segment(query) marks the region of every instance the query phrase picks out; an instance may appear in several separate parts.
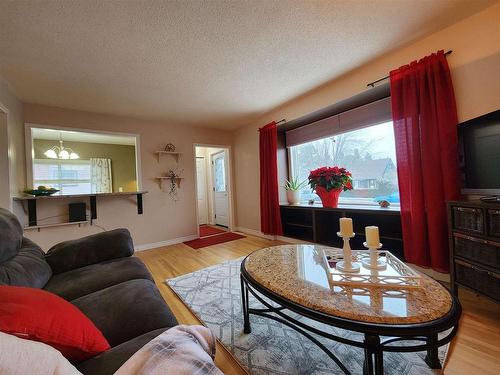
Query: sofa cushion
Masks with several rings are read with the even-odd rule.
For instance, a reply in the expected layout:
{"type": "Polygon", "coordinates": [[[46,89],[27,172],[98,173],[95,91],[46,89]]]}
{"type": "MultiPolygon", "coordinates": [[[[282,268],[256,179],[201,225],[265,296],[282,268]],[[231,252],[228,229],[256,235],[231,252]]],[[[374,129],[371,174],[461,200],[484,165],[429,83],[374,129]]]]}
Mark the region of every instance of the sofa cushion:
{"type": "MultiPolygon", "coordinates": [[[[45,260],[43,251],[33,242],[27,238],[23,238],[20,247],[15,256],[6,261],[0,263],[0,285],[22,286],[36,288],[41,288],[45,286],[52,274],[51,268],[45,260]]],[[[1,236],[0,244],[4,242],[1,236]]]]}
{"type": "Polygon", "coordinates": [[[23,230],[19,222],[15,216],[9,211],[0,207],[0,264],[16,255],[18,250],[21,246],[23,233],[23,230]]]}
{"type": "Polygon", "coordinates": [[[124,228],[120,228],[83,237],[78,239],[66,241],[57,244],[50,248],[46,255],[46,259],[55,274],[66,272],[70,270],[98,263],[104,261],[126,257],[133,255],[134,251],[132,239],[128,230],[124,228]]]}
{"type": "Polygon", "coordinates": [[[166,327],[171,327],[177,324],[176,319],[164,301],[153,281],[142,279],[137,279],[124,282],[81,297],[72,301],[85,315],[91,319],[104,335],[112,347],[120,344],[133,338],[153,330],[166,327]]]}
{"type": "Polygon", "coordinates": [[[95,374],[104,375],[113,375],[132,355],[138,351],[145,345],[156,337],[163,333],[168,328],[161,328],[141,335],[114,347],[109,350],[98,355],[86,361],[80,363],[77,367],[80,372],[91,375],[95,374]]]}
{"type": "Polygon", "coordinates": [[[143,279],[152,280],[150,273],[140,259],[133,257],[128,257],[102,262],[55,275],[51,278],[45,286],[45,289],[62,297],[69,301],[97,291],[129,280],[138,279],[143,279]]]}
{"type": "Polygon", "coordinates": [[[57,296],[41,289],[9,286],[0,286],[0,331],[26,339],[43,342],[57,349],[68,359],[74,361],[81,361],[92,357],[110,348],[108,343],[102,334],[88,318],[72,304],[57,296]]]}

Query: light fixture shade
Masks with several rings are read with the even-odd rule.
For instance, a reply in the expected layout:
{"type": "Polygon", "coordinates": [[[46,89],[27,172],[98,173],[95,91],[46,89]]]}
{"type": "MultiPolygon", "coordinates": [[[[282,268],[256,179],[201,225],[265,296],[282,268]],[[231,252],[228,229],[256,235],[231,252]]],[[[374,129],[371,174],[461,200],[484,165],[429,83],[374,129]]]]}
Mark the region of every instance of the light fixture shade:
{"type": "Polygon", "coordinates": [[[48,150],[44,152],[44,155],[49,158],[60,159],[66,159],[64,160],[71,159],[79,159],[79,155],[76,153],[70,148],[66,148],[63,146],[63,142],[60,134],[59,146],[55,146],[48,150]]]}
{"type": "Polygon", "coordinates": [[[50,149],[46,151],[45,150],[44,154],[46,157],[54,159],[54,158],[58,158],[58,156],[54,150],[52,149],[50,149]]]}
{"type": "Polygon", "coordinates": [[[68,151],[64,149],[60,151],[58,156],[59,156],[60,159],[69,159],[70,157],[70,155],[68,151]]]}

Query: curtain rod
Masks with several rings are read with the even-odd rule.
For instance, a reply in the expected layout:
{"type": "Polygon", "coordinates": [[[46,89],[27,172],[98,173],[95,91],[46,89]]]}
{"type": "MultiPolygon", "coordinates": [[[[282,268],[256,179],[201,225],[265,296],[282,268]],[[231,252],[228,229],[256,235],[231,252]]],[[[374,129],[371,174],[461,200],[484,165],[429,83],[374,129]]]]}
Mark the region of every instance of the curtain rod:
{"type": "MultiPolygon", "coordinates": [[[[286,121],[286,119],[282,119],[280,120],[275,122],[276,125],[283,123],[287,122],[286,121]]],[[[260,129],[259,127],[258,132],[260,132],[261,128],[260,129]]]]}
{"type": "MultiPolygon", "coordinates": [[[[372,82],[367,84],[367,87],[375,87],[375,84],[390,78],[390,76],[386,76],[386,77],[381,78],[372,82]]],[[[452,53],[454,51],[450,50],[444,53],[445,57],[446,56],[452,53]]]]}

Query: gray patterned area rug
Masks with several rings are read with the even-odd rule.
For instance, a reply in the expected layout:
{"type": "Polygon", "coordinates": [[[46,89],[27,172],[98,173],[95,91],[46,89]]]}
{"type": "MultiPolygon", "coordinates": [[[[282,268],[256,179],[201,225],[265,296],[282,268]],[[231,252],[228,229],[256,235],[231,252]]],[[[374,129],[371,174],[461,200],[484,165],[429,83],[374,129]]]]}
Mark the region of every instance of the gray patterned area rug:
{"type": "MultiPolygon", "coordinates": [[[[251,375],[283,374],[306,375],[341,374],[342,372],[334,362],[314,344],[299,333],[276,321],[250,314],[252,334],[244,334],[240,289],[240,265],[243,257],[165,281],[210,330],[211,329],[225,346],[251,375]]],[[[384,366],[385,374],[396,375],[419,375],[436,374],[440,371],[429,369],[424,360],[425,352],[417,353],[384,353],[384,366]]],[[[362,374],[364,353],[361,349],[338,343],[316,336],[324,344],[330,349],[353,374],[362,374]]],[[[296,315],[289,314],[326,332],[359,340],[361,335],[353,332],[324,325],[296,315]]],[[[439,356],[442,364],[448,347],[444,346],[439,349],[439,356]]],[[[264,307],[250,295],[250,307],[264,307]]]]}

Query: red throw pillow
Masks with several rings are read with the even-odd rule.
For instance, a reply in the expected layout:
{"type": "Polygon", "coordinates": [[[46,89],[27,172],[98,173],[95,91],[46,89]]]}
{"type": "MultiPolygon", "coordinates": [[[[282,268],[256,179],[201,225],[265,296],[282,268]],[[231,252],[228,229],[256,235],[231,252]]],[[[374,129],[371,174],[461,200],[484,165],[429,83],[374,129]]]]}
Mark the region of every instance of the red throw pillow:
{"type": "Polygon", "coordinates": [[[42,342],[51,346],[58,350],[71,361],[78,362],[92,357],[110,348],[109,344],[100,331],[78,308],[61,298],[44,290],[24,287],[0,286],[0,331],[22,338],[42,342]]]}

